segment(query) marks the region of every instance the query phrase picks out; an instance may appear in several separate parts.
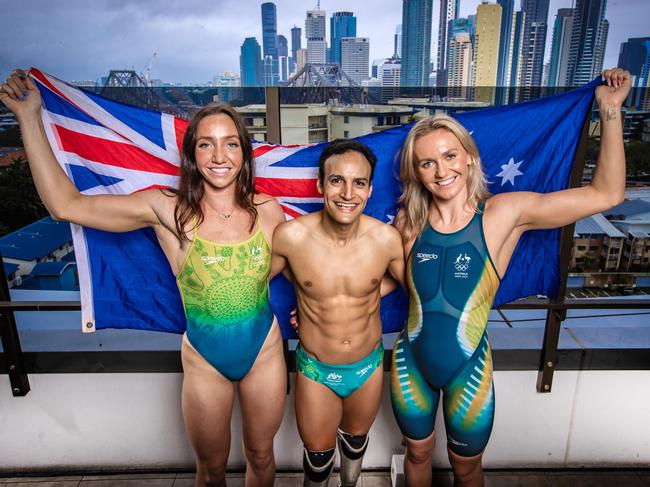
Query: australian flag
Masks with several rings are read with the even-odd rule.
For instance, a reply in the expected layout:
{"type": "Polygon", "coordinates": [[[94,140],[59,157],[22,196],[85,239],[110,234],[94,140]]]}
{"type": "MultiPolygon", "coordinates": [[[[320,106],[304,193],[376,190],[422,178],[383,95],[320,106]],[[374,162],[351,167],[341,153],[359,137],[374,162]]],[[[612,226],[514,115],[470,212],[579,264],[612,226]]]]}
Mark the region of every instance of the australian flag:
{"type": "MultiPolygon", "coordinates": [[[[82,194],[126,194],[153,188],[175,187],[179,181],[180,147],[187,122],[171,115],[154,112],[116,102],[70,85],[33,68],[30,73],[40,90],[43,100],[42,118],[49,141],[60,164],[82,194]]],[[[79,272],[84,332],[107,328],[132,328],[182,333],[185,329],[184,312],[174,277],[152,231],[147,229],[124,233],[113,233],[72,225],[75,250],[79,272]]],[[[470,131],[477,142],[492,193],[511,191],[551,192],[567,188],[573,160],[585,118],[591,107],[596,83],[566,93],[528,102],[458,114],[456,118],[470,131]]],[[[322,200],[316,190],[318,158],[325,144],[298,146],[254,144],[257,177],[256,190],[275,196],[288,219],[322,209],[322,200]]],[[[496,305],[534,294],[556,296],[559,280],[559,230],[529,232],[523,236],[514,254],[495,300],[496,305]]],[[[372,149],[378,159],[373,184],[373,194],[366,208],[366,214],[391,224],[398,209],[397,200],[401,192],[398,176],[400,151],[409,129],[408,125],[358,138],[372,149]]],[[[294,304],[293,289],[280,275],[271,283],[271,302],[286,337],[294,336],[287,319],[294,304]]],[[[403,291],[396,291],[382,300],[382,319],[385,332],[400,330],[405,319],[407,301],[403,291]]]]}

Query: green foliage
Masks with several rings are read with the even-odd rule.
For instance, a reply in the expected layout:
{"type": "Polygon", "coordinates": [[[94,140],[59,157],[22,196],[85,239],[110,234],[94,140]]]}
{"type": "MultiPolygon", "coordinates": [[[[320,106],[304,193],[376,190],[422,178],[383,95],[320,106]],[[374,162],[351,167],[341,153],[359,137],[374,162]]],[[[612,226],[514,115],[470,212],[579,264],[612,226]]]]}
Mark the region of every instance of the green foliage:
{"type": "Polygon", "coordinates": [[[0,132],[0,147],[22,147],[23,143],[19,129],[16,125],[15,127],[10,127],[0,132]]]}
{"type": "Polygon", "coordinates": [[[627,168],[628,175],[637,178],[650,175],[650,142],[648,142],[637,140],[631,140],[625,144],[625,148],[627,168]]]}
{"type": "Polygon", "coordinates": [[[587,146],[585,155],[585,159],[587,162],[591,162],[595,163],[597,159],[599,152],[599,148],[600,142],[599,138],[593,137],[587,137],[587,146]]]}
{"type": "Polygon", "coordinates": [[[41,201],[36,191],[27,162],[24,158],[19,156],[13,159],[13,163],[0,173],[0,193],[2,197],[2,205],[0,205],[0,235],[14,231],[30,223],[47,215],[47,211],[41,201]]]}
{"type": "MultiPolygon", "coordinates": [[[[650,142],[638,140],[631,140],[625,143],[625,150],[627,170],[627,176],[634,179],[650,177],[650,142]]],[[[598,157],[600,140],[595,137],[589,137],[587,141],[587,146],[585,156],[585,162],[596,163],[598,157]]]]}

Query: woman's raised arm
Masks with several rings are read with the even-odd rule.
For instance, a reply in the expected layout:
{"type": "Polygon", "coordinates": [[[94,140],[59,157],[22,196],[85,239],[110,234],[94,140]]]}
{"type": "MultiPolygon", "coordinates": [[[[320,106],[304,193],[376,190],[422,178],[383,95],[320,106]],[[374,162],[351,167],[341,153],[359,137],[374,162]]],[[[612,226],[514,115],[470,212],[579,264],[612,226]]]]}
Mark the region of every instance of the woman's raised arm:
{"type": "Polygon", "coordinates": [[[525,230],[561,227],[593,214],[607,210],[623,201],[625,188],[626,175],[621,108],[629,92],[631,81],[629,72],[621,69],[611,69],[603,72],[603,78],[606,83],[598,87],[595,94],[600,114],[601,139],[600,150],[595,172],[590,185],[546,194],[509,192],[503,199],[517,212],[517,221],[515,225],[525,230]]]}
{"type": "Polygon", "coordinates": [[[48,142],[40,114],[42,100],[37,87],[24,71],[16,69],[0,88],[0,101],[14,113],[19,124],[30,168],[36,188],[42,200],[52,217],[58,220],[65,220],[85,226],[111,231],[128,231],[160,223],[159,213],[160,201],[164,196],[158,191],[151,191],[127,195],[98,195],[90,196],[82,195],[72,183],[58,163],[48,142]]]}

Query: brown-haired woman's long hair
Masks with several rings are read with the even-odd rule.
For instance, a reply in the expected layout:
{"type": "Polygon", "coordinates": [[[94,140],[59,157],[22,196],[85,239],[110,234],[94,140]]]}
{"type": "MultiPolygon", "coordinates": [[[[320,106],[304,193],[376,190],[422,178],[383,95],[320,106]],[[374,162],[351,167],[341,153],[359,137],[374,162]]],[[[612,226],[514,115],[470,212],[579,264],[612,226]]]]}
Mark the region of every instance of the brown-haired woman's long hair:
{"type": "Polygon", "coordinates": [[[432,195],[419,180],[417,168],[419,162],[415,157],[414,150],[415,142],[424,135],[439,129],[447,130],[455,136],[469,156],[471,163],[468,168],[467,193],[467,203],[478,212],[478,204],[483,203],[489,196],[486,177],[481,165],[480,157],[476,143],[469,132],[457,121],[449,116],[437,115],[420,120],[412,127],[402,148],[400,168],[400,176],[403,192],[399,200],[404,210],[404,216],[402,230],[404,240],[409,240],[420,234],[428,221],[429,213],[429,206],[432,200],[432,195]]]}
{"type": "Polygon", "coordinates": [[[176,229],[181,238],[187,240],[186,230],[190,221],[196,217],[194,224],[197,228],[204,220],[204,215],[201,205],[201,201],[204,195],[204,180],[196,165],[195,152],[198,124],[206,117],[219,114],[224,114],[231,118],[236,126],[243,155],[243,162],[236,181],[235,201],[236,205],[247,210],[251,218],[250,232],[254,228],[258,213],[253,201],[255,190],[255,183],[253,153],[251,139],[241,116],[229,105],[223,104],[205,106],[195,113],[191,119],[184,136],[182,146],[180,177],[178,189],[172,191],[177,198],[174,214],[176,229]]]}

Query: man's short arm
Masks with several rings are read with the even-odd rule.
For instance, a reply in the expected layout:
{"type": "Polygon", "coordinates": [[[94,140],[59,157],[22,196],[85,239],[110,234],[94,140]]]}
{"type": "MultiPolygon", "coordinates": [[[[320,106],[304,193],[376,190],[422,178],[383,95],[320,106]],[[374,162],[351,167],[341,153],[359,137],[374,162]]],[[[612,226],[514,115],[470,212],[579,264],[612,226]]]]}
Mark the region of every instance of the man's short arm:
{"type": "Polygon", "coordinates": [[[273,236],[272,247],[271,272],[269,276],[269,280],[282,272],[289,279],[288,270],[288,263],[285,250],[287,237],[286,223],[281,223],[275,228],[273,236]]]}

